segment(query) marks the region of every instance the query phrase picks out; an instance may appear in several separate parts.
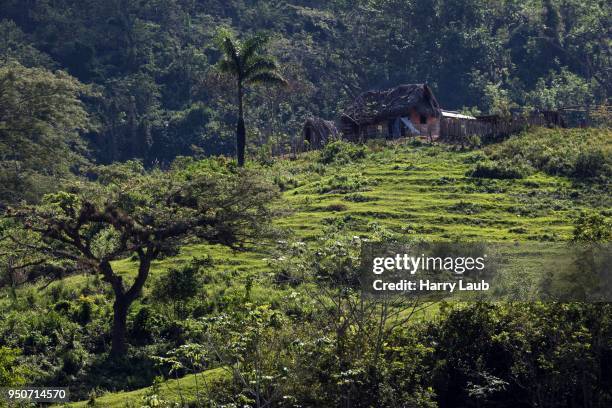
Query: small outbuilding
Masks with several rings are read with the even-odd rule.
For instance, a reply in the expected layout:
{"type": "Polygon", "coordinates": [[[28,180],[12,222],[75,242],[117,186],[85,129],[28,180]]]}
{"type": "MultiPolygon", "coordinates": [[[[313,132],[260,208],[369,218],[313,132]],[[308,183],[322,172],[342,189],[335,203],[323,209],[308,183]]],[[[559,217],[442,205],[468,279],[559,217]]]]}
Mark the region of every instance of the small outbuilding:
{"type": "Polygon", "coordinates": [[[333,140],[339,139],[339,132],[334,122],[315,117],[310,117],[304,122],[301,140],[299,142],[297,148],[298,151],[303,151],[313,149],[319,149],[329,142],[333,140]]]}
{"type": "Polygon", "coordinates": [[[354,101],[340,116],[340,129],[346,139],[355,142],[361,142],[375,138],[392,139],[409,136],[421,136],[433,140],[438,139],[440,132],[440,120],[442,112],[438,103],[430,88],[427,84],[404,84],[391,89],[380,91],[369,91],[361,94],[354,101]]]}

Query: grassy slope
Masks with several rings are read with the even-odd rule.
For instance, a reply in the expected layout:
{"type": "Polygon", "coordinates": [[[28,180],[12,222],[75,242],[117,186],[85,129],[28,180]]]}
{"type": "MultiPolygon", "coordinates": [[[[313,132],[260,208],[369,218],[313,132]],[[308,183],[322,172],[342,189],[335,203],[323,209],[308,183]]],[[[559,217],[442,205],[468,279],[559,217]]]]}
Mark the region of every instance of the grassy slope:
{"type": "Polygon", "coordinates": [[[329,174],[347,174],[371,180],[373,184],[362,195],[370,198],[374,201],[356,203],[345,200],[342,194],[317,194],[313,189],[314,180],[284,194],[296,213],[281,220],[280,224],[289,227],[303,237],[313,237],[319,235],[323,226],[335,218],[351,218],[355,232],[365,233],[372,229],[371,223],[375,222],[400,233],[412,233],[434,239],[468,238],[494,240],[566,239],[570,236],[572,220],[580,210],[595,205],[605,208],[610,208],[610,197],[604,197],[598,202],[575,193],[570,180],[538,173],[522,180],[471,179],[464,174],[474,166],[470,163],[478,153],[458,153],[439,148],[423,147],[397,146],[374,154],[357,164],[332,170],[329,174]]]}
{"type": "MultiPolygon", "coordinates": [[[[382,227],[396,233],[414,234],[432,239],[513,240],[567,240],[572,232],[572,221],[580,211],[587,208],[608,211],[612,207],[609,196],[577,187],[568,179],[538,173],[521,180],[483,180],[471,179],[465,175],[472,167],[478,152],[455,152],[443,147],[395,145],[369,153],[367,159],[348,165],[336,165],[325,167],[323,174],[310,170],[317,153],[304,154],[296,161],[283,160],[268,169],[270,176],[298,184],[283,193],[289,213],[278,219],[277,224],[292,231],[293,238],[308,241],[322,235],[326,225],[342,222],[348,225],[352,234],[369,235],[382,227]],[[370,182],[359,194],[371,200],[366,202],[355,202],[345,199],[352,194],[317,193],[318,185],[338,175],[370,182]]],[[[244,293],[244,283],[248,274],[260,277],[260,283],[253,288],[251,301],[272,303],[281,301],[285,294],[282,290],[271,288],[266,279],[268,250],[264,247],[236,253],[219,246],[196,245],[184,248],[179,256],[156,262],[152,275],[160,274],[169,267],[197,256],[212,255],[215,260],[216,273],[233,277],[209,288],[210,294],[231,292],[244,293]]],[[[139,403],[146,390],[139,390],[127,393],[111,394],[98,400],[105,406],[122,406],[139,403]]],[[[126,260],[116,263],[116,268],[126,274],[133,273],[135,264],[126,260]]],[[[71,284],[77,286],[85,284],[86,277],[73,277],[71,284]]],[[[161,395],[168,398],[176,397],[175,393],[162,390],[161,395]]],[[[188,384],[194,378],[188,377],[183,381],[188,384]]]]}
{"type": "MultiPolygon", "coordinates": [[[[189,375],[177,380],[169,380],[160,385],[159,394],[161,399],[173,401],[181,401],[181,395],[186,402],[193,401],[200,392],[200,398],[205,398],[205,391],[207,387],[217,385],[230,377],[228,371],[221,368],[217,368],[195,375],[189,375]]],[[[129,406],[139,407],[143,405],[143,399],[152,393],[150,387],[133,391],[120,393],[110,393],[96,399],[96,406],[101,407],[116,408],[131,407],[129,406]]],[[[86,401],[75,403],[69,406],[76,408],[88,406],[86,401]]]]}

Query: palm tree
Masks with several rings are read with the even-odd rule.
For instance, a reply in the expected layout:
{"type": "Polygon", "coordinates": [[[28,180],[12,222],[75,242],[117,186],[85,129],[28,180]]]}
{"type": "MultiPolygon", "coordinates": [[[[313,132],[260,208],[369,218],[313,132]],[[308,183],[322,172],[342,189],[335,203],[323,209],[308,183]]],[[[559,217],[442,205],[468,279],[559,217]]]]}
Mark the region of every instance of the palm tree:
{"type": "Polygon", "coordinates": [[[219,34],[218,41],[223,55],[218,65],[220,70],[231,75],[236,79],[238,102],[238,120],[236,134],[237,156],[238,166],[244,166],[245,154],[246,134],[244,120],[244,95],[245,87],[252,84],[287,84],[279,73],[277,63],[273,57],[263,54],[264,49],[270,39],[266,35],[257,34],[242,42],[228,32],[223,31],[219,34]]]}

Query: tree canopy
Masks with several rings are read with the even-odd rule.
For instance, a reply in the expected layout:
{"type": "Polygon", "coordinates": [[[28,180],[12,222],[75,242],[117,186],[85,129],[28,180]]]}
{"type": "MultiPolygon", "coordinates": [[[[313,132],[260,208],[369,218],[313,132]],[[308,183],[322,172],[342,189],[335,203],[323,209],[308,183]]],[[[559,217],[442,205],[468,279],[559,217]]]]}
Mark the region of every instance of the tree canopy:
{"type": "Polygon", "coordinates": [[[62,71],[51,72],[43,68],[27,68],[16,62],[12,62],[0,67],[0,139],[0,201],[14,202],[24,198],[35,199],[41,192],[37,189],[49,189],[58,177],[69,175],[72,167],[84,163],[85,146],[79,133],[90,128],[89,116],[80,97],[87,89],[79,81],[62,71]]]}
{"type": "Polygon", "coordinates": [[[73,191],[53,193],[45,196],[41,205],[25,207],[9,211],[9,217],[19,220],[24,229],[35,234],[22,241],[23,235],[7,229],[10,241],[17,242],[20,248],[39,255],[40,259],[49,264],[56,260],[64,270],[63,276],[78,272],[87,272],[101,275],[102,279],[111,286],[115,296],[113,329],[112,356],[121,357],[126,353],[126,321],[129,307],[139,295],[149,275],[152,262],[164,252],[188,241],[215,243],[235,247],[266,236],[270,215],[268,204],[275,195],[275,190],[253,175],[211,169],[206,163],[167,172],[155,171],[146,173],[138,166],[115,166],[113,171],[101,173],[98,184],[88,183],[75,185],[73,191]],[[125,284],[125,277],[114,271],[112,261],[131,256],[138,260],[137,273],[131,283],[125,284]]]}
{"type": "Polygon", "coordinates": [[[358,93],[371,89],[384,89],[403,83],[429,83],[443,108],[499,112],[517,105],[550,108],[578,105],[607,105],[611,88],[610,5],[604,1],[553,0],[528,2],[516,0],[415,0],[303,1],[284,3],[230,1],[180,2],[169,0],[138,0],[29,2],[6,0],[1,2],[3,40],[0,44],[0,53],[5,59],[14,58],[26,67],[62,68],[82,82],[93,85],[103,98],[85,101],[88,109],[99,121],[100,127],[86,135],[95,158],[102,163],[137,158],[148,164],[169,162],[178,155],[203,154],[235,154],[235,125],[238,119],[234,80],[222,77],[214,67],[223,56],[214,39],[220,27],[227,27],[244,39],[261,31],[271,38],[266,53],[276,58],[288,87],[255,87],[244,94],[250,107],[245,116],[251,151],[262,145],[286,153],[305,118],[315,115],[331,119],[358,93]]]}

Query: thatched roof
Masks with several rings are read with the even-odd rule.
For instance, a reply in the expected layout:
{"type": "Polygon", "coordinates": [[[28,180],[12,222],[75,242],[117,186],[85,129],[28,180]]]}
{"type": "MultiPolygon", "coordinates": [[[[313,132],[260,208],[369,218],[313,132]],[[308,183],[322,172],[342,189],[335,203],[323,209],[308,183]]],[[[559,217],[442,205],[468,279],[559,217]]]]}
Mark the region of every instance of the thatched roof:
{"type": "Polygon", "coordinates": [[[311,117],[306,119],[304,123],[303,128],[311,127],[315,131],[318,136],[326,139],[338,137],[338,131],[334,123],[334,122],[326,120],[316,117],[311,117]]]}
{"type": "Polygon", "coordinates": [[[425,84],[404,84],[391,89],[380,91],[369,91],[361,94],[355,100],[341,115],[341,120],[348,121],[361,125],[380,122],[389,118],[405,115],[409,109],[414,108],[420,114],[431,116],[440,116],[440,107],[429,86],[425,84]]]}

